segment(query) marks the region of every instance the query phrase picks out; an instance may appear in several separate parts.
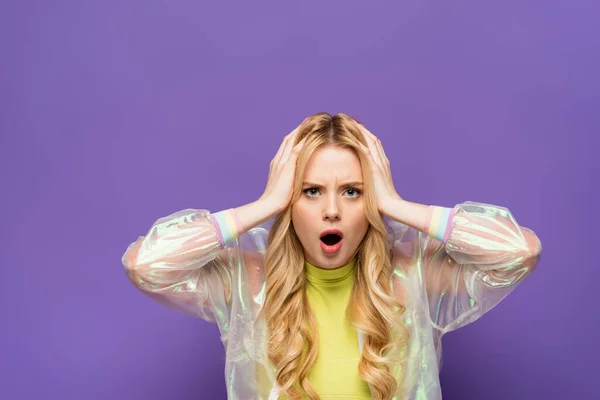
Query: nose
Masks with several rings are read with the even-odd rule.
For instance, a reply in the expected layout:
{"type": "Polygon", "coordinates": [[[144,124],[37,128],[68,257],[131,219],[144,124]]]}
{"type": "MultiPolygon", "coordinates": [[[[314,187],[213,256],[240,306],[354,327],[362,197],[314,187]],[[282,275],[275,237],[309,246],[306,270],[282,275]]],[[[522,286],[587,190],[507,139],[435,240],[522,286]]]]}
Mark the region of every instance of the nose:
{"type": "Polygon", "coordinates": [[[336,198],[332,195],[328,200],[325,206],[323,213],[323,219],[331,221],[335,220],[339,220],[341,218],[339,206],[338,206],[336,198]]]}

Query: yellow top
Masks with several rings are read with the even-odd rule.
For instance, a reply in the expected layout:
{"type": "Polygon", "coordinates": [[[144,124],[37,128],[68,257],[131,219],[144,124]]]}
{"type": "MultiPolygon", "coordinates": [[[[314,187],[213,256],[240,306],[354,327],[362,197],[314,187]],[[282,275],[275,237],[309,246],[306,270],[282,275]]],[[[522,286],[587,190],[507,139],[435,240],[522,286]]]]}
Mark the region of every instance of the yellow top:
{"type": "Polygon", "coordinates": [[[345,312],[355,280],[355,262],[353,260],[344,266],[332,270],[322,269],[305,261],[305,270],[307,278],[307,295],[310,306],[316,317],[319,336],[319,352],[318,357],[309,374],[309,379],[322,400],[335,399],[372,399],[368,385],[360,376],[358,372],[358,365],[360,354],[356,329],[345,319],[345,312]]]}

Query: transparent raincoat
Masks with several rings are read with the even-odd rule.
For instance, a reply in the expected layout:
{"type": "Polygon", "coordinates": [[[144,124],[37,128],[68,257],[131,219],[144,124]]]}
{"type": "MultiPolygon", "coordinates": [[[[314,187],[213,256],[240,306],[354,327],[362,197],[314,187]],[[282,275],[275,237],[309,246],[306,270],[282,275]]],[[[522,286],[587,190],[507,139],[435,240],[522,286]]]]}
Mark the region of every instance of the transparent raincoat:
{"type": "MultiPolygon", "coordinates": [[[[447,241],[439,241],[411,227],[385,217],[392,243],[392,289],[406,309],[403,320],[410,334],[402,381],[395,399],[441,399],[439,376],[442,360],[442,335],[471,323],[493,308],[533,271],[541,256],[541,243],[533,231],[519,225],[507,208],[469,201],[455,206],[447,241]]],[[[277,399],[279,391],[275,381],[275,371],[267,356],[267,326],[261,310],[265,299],[265,283],[264,260],[269,229],[273,219],[250,229],[239,237],[226,243],[220,242],[210,211],[203,209],[186,209],[157,220],[146,234],[130,244],[122,258],[122,263],[131,282],[146,295],[170,308],[217,324],[226,353],[225,380],[229,399],[277,399]]],[[[357,334],[357,346],[361,347],[364,339],[360,330],[357,334]]]]}

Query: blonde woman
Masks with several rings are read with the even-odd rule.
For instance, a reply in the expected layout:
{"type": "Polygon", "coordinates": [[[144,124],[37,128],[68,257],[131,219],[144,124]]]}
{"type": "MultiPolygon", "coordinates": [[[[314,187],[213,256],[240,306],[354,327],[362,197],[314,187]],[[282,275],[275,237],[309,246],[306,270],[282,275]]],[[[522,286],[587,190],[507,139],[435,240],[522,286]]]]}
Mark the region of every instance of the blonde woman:
{"type": "Polygon", "coordinates": [[[507,208],[468,201],[451,208],[416,204],[401,197],[394,188],[389,162],[379,139],[347,114],[313,114],[285,138],[272,161],[264,194],[254,203],[212,213],[205,209],[186,209],[157,220],[147,233],[129,246],[121,260],[132,283],[145,294],[168,307],[218,324],[226,353],[226,379],[229,399],[440,399],[441,338],[444,334],[476,320],[502,300],[533,271],[541,256],[541,244],[534,232],[518,225],[507,208]]]}

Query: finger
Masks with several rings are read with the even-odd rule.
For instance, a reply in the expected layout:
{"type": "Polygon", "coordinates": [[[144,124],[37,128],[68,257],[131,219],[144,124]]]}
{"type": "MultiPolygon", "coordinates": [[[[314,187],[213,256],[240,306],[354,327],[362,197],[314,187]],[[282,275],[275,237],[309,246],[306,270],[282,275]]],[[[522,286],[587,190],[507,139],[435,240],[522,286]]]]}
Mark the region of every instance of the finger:
{"type": "Polygon", "coordinates": [[[366,134],[373,142],[378,151],[378,155],[382,158],[382,161],[384,158],[382,152],[381,142],[379,138],[377,137],[371,132],[365,126],[359,123],[359,127],[363,132],[367,133],[366,134]]]}
{"type": "Polygon", "coordinates": [[[363,135],[368,145],[369,150],[371,157],[373,161],[377,166],[383,170],[385,167],[381,159],[377,144],[377,138],[373,135],[365,128],[361,124],[357,124],[357,126],[363,135]]]}
{"type": "Polygon", "coordinates": [[[372,170],[372,172],[375,172],[374,169],[377,165],[372,154],[371,150],[366,146],[361,143],[359,143],[360,148],[367,157],[368,160],[372,170]]]}
{"type": "Polygon", "coordinates": [[[302,148],[307,138],[307,136],[305,136],[295,147],[294,145],[293,151],[299,152],[302,148]]]}
{"type": "Polygon", "coordinates": [[[375,137],[361,124],[355,121],[355,124],[361,133],[368,145],[372,142],[374,142],[375,137]]]}
{"type": "Polygon", "coordinates": [[[386,156],[383,146],[380,140],[378,139],[376,143],[376,145],[378,152],[380,158],[385,169],[389,172],[390,170],[389,165],[389,161],[386,156]]]}
{"type": "Polygon", "coordinates": [[[359,123],[358,125],[360,130],[366,134],[367,136],[371,138],[375,148],[376,148],[379,163],[386,171],[390,171],[389,165],[389,161],[386,155],[381,142],[379,138],[378,138],[373,134],[363,125],[359,123]]]}
{"type": "Polygon", "coordinates": [[[286,147],[292,138],[297,134],[299,130],[299,126],[294,129],[294,130],[284,137],[284,138],[274,158],[272,163],[276,165],[279,164],[282,157],[285,152],[286,147]]]}
{"type": "Polygon", "coordinates": [[[391,169],[390,162],[386,155],[382,144],[380,144],[382,156],[387,170],[389,175],[391,176],[391,169]]]}
{"type": "Polygon", "coordinates": [[[277,152],[272,161],[271,164],[272,165],[278,162],[279,158],[280,159],[283,152],[283,150],[285,147],[286,142],[288,138],[288,136],[286,136],[282,141],[279,147],[277,152]]]}
{"type": "Polygon", "coordinates": [[[365,136],[367,138],[369,138],[376,141],[377,139],[365,126],[357,121],[355,121],[355,123],[357,126],[365,136]]]}
{"type": "Polygon", "coordinates": [[[284,155],[282,157],[282,163],[284,163],[288,161],[292,155],[292,154],[297,155],[299,151],[299,150],[303,145],[305,141],[307,136],[305,136],[301,141],[294,146],[292,145],[295,138],[290,140],[288,144],[288,148],[284,151],[284,155]]]}
{"type": "MultiPolygon", "coordinates": [[[[387,176],[387,179],[391,180],[392,178],[390,163],[386,155],[381,142],[377,137],[376,139],[375,146],[377,150],[378,154],[378,158],[380,162],[380,164],[379,164],[382,169],[383,173],[387,176]]],[[[365,130],[369,131],[365,127],[365,130]]],[[[374,134],[373,137],[375,137],[374,134]]]]}

